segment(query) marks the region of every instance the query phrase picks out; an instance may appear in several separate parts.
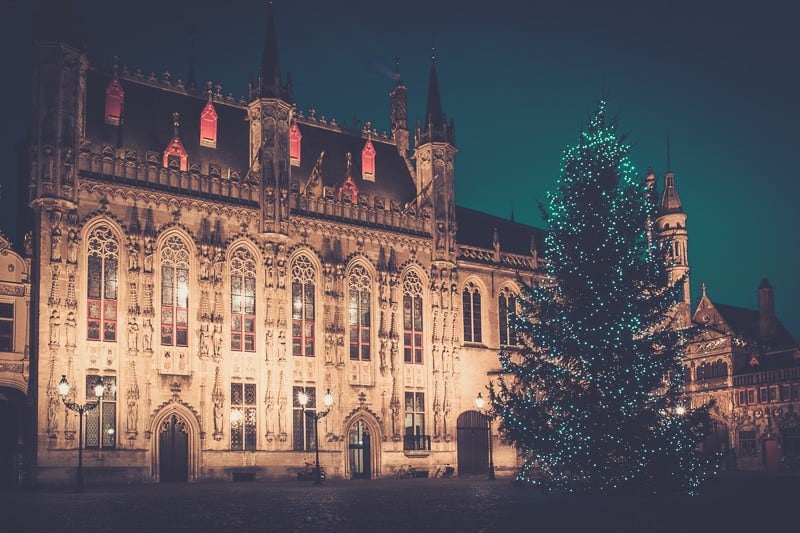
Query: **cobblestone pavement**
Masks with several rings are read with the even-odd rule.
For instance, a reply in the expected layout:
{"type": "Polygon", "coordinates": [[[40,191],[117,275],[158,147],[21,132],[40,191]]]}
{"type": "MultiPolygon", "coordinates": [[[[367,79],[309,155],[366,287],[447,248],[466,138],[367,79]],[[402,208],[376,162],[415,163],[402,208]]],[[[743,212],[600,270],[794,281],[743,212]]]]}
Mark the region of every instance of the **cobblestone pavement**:
{"type": "Polygon", "coordinates": [[[784,523],[783,531],[798,529],[797,499],[800,494],[800,477],[740,476],[714,481],[700,497],[602,497],[550,496],[533,489],[516,486],[509,480],[427,479],[352,481],[330,480],[320,487],[306,482],[205,482],[201,483],[96,487],[91,485],[84,494],[59,491],[0,493],[0,531],[6,533],[41,532],[193,532],[354,531],[453,532],[560,531],[702,532],[769,531],[784,523]]]}

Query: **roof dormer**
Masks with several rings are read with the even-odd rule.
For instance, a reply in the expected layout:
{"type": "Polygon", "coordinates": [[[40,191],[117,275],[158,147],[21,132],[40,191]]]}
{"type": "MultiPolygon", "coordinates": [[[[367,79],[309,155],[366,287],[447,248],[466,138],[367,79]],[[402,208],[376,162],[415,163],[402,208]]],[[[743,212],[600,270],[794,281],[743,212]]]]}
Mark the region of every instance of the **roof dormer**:
{"type": "Polygon", "coordinates": [[[200,115],[200,145],[209,148],[216,148],[217,140],[217,125],[218,117],[212,101],[212,92],[209,86],[208,96],[208,100],[200,115]]]}
{"type": "Polygon", "coordinates": [[[184,171],[188,171],[188,155],[179,137],[179,121],[180,115],[176,111],[173,115],[173,120],[174,134],[172,139],[166,148],[163,153],[163,166],[168,169],[184,171]]]}
{"type": "Polygon", "coordinates": [[[375,180],[375,161],[376,151],[369,137],[362,150],[362,179],[374,182],[375,180]]]}
{"type": "Polygon", "coordinates": [[[291,127],[289,132],[290,156],[290,161],[292,166],[300,166],[301,160],[301,145],[302,135],[296,122],[294,122],[291,127]]]}
{"type": "Polygon", "coordinates": [[[122,123],[122,116],[124,100],[124,91],[119,82],[117,60],[114,56],[112,67],[113,73],[112,78],[106,88],[105,97],[105,111],[104,115],[106,123],[111,125],[118,126],[122,123]]]}

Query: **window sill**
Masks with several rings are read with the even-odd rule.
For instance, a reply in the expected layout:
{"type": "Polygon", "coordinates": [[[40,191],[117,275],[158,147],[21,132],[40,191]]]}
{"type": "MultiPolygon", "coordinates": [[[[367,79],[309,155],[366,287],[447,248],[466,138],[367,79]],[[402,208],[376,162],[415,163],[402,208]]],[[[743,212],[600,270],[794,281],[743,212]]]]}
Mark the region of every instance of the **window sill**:
{"type": "Polygon", "coordinates": [[[485,344],[481,342],[464,342],[462,347],[469,348],[477,348],[488,349],[489,347],[485,344]]]}
{"type": "Polygon", "coordinates": [[[431,454],[430,450],[404,450],[403,452],[406,457],[415,458],[422,458],[427,457],[431,454]]]}

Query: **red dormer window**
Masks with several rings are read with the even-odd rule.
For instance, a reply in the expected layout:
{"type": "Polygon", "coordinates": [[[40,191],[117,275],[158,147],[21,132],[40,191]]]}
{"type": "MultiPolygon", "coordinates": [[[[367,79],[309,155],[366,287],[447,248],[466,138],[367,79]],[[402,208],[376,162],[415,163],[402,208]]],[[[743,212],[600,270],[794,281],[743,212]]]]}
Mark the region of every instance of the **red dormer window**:
{"type": "Polygon", "coordinates": [[[163,165],[165,168],[184,171],[188,170],[188,157],[187,153],[178,137],[174,137],[163,153],[163,165]]]}
{"type": "Polygon", "coordinates": [[[106,89],[105,104],[105,123],[117,126],[121,124],[124,98],[124,91],[121,86],[118,79],[113,78],[108,85],[106,89]]]}
{"type": "Polygon", "coordinates": [[[216,148],[217,138],[217,124],[218,116],[212,102],[208,101],[200,115],[200,145],[209,148],[216,148]]]}
{"type": "Polygon", "coordinates": [[[358,201],[359,190],[351,176],[348,175],[338,192],[338,200],[351,203],[357,205],[358,201]]]}
{"type": "Polygon", "coordinates": [[[362,179],[375,182],[375,155],[376,153],[373,145],[370,139],[368,139],[362,151],[362,179]]]}
{"type": "Polygon", "coordinates": [[[289,132],[290,148],[290,161],[292,166],[299,166],[301,159],[301,143],[302,135],[297,124],[298,123],[293,123],[289,132]]]}

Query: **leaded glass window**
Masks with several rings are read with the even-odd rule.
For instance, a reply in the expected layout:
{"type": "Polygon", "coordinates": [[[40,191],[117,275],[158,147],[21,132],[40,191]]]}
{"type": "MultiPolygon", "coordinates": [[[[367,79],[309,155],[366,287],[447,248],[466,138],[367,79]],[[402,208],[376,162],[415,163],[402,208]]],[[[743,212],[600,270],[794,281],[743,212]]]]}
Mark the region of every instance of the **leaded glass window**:
{"type": "Polygon", "coordinates": [[[463,293],[463,303],[464,341],[478,343],[482,342],[481,322],[481,296],[477,286],[471,282],[465,286],[463,293]]]}
{"type": "Polygon", "coordinates": [[[293,387],[293,451],[310,451],[314,450],[315,435],[316,427],[314,417],[307,416],[305,412],[316,412],[316,389],[313,387],[293,387]],[[299,402],[299,394],[304,391],[308,397],[308,401],[305,410],[299,402]]]}
{"type": "Polygon", "coordinates": [[[252,383],[231,383],[231,450],[240,451],[244,450],[249,451],[256,449],[256,385],[252,383]]]}
{"type": "Polygon", "coordinates": [[[255,322],[255,298],[256,286],[255,261],[249,250],[243,246],[234,251],[231,262],[231,351],[255,352],[255,335],[256,331],[255,322]]]}
{"type": "Polygon", "coordinates": [[[296,356],[315,356],[314,344],[315,278],[313,265],[307,255],[300,255],[294,260],[292,269],[292,353],[296,356]]]}
{"type": "Polygon", "coordinates": [[[107,225],[97,225],[90,234],[88,238],[87,256],[88,260],[87,307],[87,340],[96,341],[117,342],[117,316],[118,264],[119,254],[118,243],[111,230],[107,225]]]}
{"type": "Polygon", "coordinates": [[[410,270],[404,277],[403,286],[403,307],[404,341],[404,362],[412,364],[422,364],[423,343],[422,338],[423,334],[422,303],[422,283],[417,273],[410,270]]]}
{"type": "Polygon", "coordinates": [[[500,329],[500,345],[505,346],[517,345],[516,334],[511,318],[516,311],[516,297],[508,288],[504,288],[500,292],[498,299],[499,325],[500,329]]]}
{"type": "Polygon", "coordinates": [[[0,352],[13,352],[14,321],[14,304],[12,303],[2,302],[4,303],[0,303],[0,352]]]}
{"type": "Polygon", "coordinates": [[[176,235],[171,235],[162,246],[161,257],[161,344],[165,346],[188,346],[188,306],[189,284],[189,250],[183,239],[176,235]]]}
{"type": "Polygon", "coordinates": [[[350,338],[350,359],[355,360],[361,360],[366,361],[370,360],[370,313],[371,305],[370,278],[365,268],[357,263],[351,270],[349,278],[349,316],[350,338]]]}
{"type": "MultiPolygon", "coordinates": [[[[87,449],[112,449],[116,447],[116,413],[117,401],[116,376],[102,376],[105,391],[99,401],[97,408],[86,412],[85,445],[87,449]]],[[[89,401],[96,401],[95,386],[100,376],[96,375],[86,375],[86,381],[85,398],[89,401]]]]}

